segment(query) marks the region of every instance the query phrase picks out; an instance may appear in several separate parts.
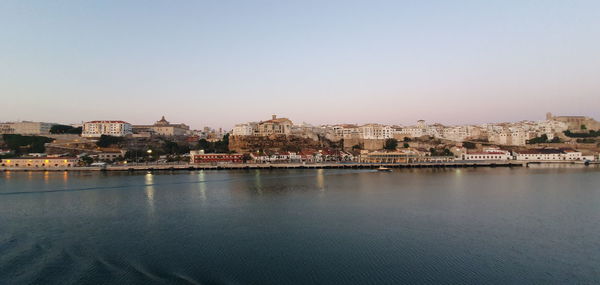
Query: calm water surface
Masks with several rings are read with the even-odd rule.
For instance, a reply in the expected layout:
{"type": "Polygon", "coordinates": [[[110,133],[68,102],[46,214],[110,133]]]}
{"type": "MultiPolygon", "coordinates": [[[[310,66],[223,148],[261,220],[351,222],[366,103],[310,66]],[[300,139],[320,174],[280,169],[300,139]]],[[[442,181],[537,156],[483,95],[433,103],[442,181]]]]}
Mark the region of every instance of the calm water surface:
{"type": "Polygon", "coordinates": [[[125,173],[0,172],[0,284],[103,284],[126,283],[149,284],[344,284],[448,283],[452,284],[513,283],[600,283],[600,168],[541,168],[444,169],[396,170],[390,174],[365,170],[276,170],[125,173]]]}

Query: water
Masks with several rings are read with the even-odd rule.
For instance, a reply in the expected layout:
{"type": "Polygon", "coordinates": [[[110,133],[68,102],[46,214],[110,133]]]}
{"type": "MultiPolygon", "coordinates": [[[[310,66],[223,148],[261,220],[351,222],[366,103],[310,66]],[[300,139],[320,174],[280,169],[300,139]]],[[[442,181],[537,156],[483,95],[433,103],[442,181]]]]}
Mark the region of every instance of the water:
{"type": "Polygon", "coordinates": [[[390,174],[365,170],[272,170],[127,173],[0,172],[0,284],[124,284],[364,284],[437,283],[457,284],[474,283],[600,283],[600,168],[517,168],[396,170],[390,174]]]}

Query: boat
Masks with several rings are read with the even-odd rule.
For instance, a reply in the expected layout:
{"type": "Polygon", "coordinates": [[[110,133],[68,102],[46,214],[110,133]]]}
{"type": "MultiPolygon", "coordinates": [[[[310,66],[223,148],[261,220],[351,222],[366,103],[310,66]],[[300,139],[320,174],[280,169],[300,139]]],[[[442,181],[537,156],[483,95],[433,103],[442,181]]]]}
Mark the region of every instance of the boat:
{"type": "Polygon", "coordinates": [[[383,172],[391,172],[392,170],[392,169],[381,166],[375,170],[378,170],[376,171],[383,172]]]}

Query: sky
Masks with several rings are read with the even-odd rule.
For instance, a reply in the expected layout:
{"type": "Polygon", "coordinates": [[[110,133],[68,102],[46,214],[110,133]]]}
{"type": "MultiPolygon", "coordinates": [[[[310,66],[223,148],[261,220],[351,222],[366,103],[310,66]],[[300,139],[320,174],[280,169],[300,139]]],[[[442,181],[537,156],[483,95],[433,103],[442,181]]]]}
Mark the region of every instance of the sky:
{"type": "Polygon", "coordinates": [[[252,0],[176,1],[2,0],[0,6],[0,121],[28,120],[67,123],[95,120],[124,120],[134,124],[149,124],[164,116],[173,123],[185,123],[196,129],[205,126],[230,128],[236,123],[269,119],[271,114],[313,124],[358,123],[414,124],[419,119],[447,124],[462,124],[543,119],[547,111],[562,115],[584,115],[600,118],[600,1],[556,0],[448,1],[415,0],[411,1],[348,0],[256,1],[252,0]]]}

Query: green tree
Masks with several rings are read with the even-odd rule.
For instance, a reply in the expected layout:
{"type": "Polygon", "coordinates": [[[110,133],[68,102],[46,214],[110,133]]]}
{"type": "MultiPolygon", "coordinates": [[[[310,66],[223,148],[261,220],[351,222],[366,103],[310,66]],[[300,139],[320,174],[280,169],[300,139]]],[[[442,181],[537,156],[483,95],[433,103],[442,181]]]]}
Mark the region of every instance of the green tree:
{"type": "Polygon", "coordinates": [[[97,142],[96,143],[97,146],[102,147],[108,147],[114,145],[116,145],[124,141],[124,138],[120,137],[113,136],[107,135],[101,135],[101,136],[97,142]]]}
{"type": "Polygon", "coordinates": [[[411,138],[407,137],[404,137],[403,141],[406,142],[411,142],[412,141],[411,138]]]}
{"type": "Polygon", "coordinates": [[[252,156],[250,154],[246,153],[244,153],[242,157],[242,159],[243,163],[247,163],[248,161],[252,160],[252,156]]]}
{"type": "Polygon", "coordinates": [[[92,157],[85,155],[87,156],[84,156],[80,158],[83,163],[87,166],[88,166],[94,162],[94,159],[92,157]]]}
{"type": "Polygon", "coordinates": [[[398,145],[398,141],[396,139],[390,138],[391,139],[386,139],[384,146],[384,149],[389,150],[396,150],[396,149],[398,145]]]}
{"type": "Polygon", "coordinates": [[[2,137],[7,147],[14,152],[15,155],[19,155],[25,153],[41,153],[45,152],[45,144],[53,141],[53,139],[47,137],[39,136],[26,136],[15,134],[4,134],[2,137]]]}
{"type": "Polygon", "coordinates": [[[540,136],[529,140],[525,143],[530,144],[535,144],[544,143],[548,143],[548,138],[546,134],[544,134],[540,136]]]}
{"type": "Polygon", "coordinates": [[[205,139],[200,139],[198,142],[197,150],[198,149],[203,150],[206,152],[212,152],[213,148],[210,142],[209,142],[205,139]]]}
{"type": "Polygon", "coordinates": [[[362,146],[359,144],[355,144],[357,145],[352,146],[352,150],[362,150],[362,146]]]}
{"type": "Polygon", "coordinates": [[[581,130],[587,130],[587,128],[585,124],[582,124],[580,127],[581,130]]]}
{"type": "Polygon", "coordinates": [[[409,148],[410,145],[409,144],[405,142],[403,145],[404,148],[409,148]]]}
{"type": "Polygon", "coordinates": [[[463,142],[462,146],[463,144],[463,148],[464,147],[468,149],[474,149],[476,148],[476,144],[472,142],[463,142]]]}
{"type": "Polygon", "coordinates": [[[53,125],[50,130],[49,132],[52,134],[63,134],[72,129],[73,128],[72,126],[64,125],[53,125]]]}
{"type": "Polygon", "coordinates": [[[217,141],[214,146],[216,154],[217,153],[228,153],[229,151],[229,134],[226,134],[222,139],[222,140],[217,141]]]}
{"type": "Polygon", "coordinates": [[[555,136],[556,137],[552,137],[554,138],[548,142],[552,143],[562,143],[562,142],[559,137],[555,136]]]}

